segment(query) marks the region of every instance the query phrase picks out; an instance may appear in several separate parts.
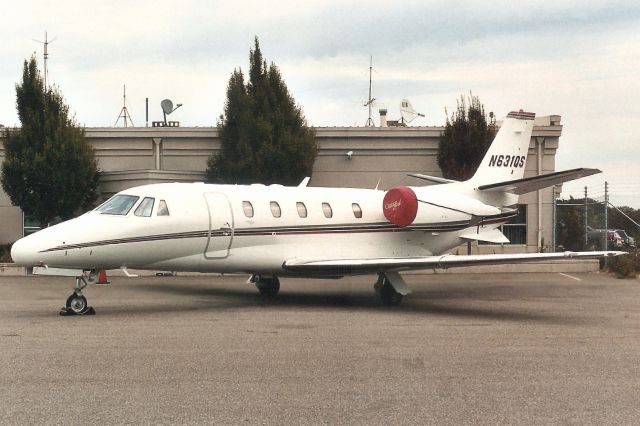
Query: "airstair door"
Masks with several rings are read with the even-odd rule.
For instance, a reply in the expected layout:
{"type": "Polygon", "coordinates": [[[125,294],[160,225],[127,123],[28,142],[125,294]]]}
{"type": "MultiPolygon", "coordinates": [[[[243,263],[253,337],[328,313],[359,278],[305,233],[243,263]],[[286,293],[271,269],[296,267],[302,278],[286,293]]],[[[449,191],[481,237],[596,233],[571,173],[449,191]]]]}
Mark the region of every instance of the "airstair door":
{"type": "Polygon", "coordinates": [[[209,228],[208,239],[204,255],[206,259],[220,259],[228,257],[234,234],[234,229],[233,214],[231,204],[228,198],[225,194],[212,192],[204,194],[209,214],[209,228]]]}

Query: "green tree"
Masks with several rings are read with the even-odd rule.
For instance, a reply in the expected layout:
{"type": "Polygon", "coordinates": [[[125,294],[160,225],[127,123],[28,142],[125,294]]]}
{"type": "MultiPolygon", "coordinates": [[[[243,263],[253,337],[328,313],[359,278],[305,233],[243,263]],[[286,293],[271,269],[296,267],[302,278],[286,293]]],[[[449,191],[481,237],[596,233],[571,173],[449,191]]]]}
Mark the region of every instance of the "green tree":
{"type": "Polygon", "coordinates": [[[73,217],[79,210],[88,208],[97,197],[98,175],[97,166],[93,150],[85,139],[84,132],[69,115],[68,107],[57,88],[45,88],[34,56],[24,63],[22,82],[16,85],[17,112],[22,126],[18,129],[6,129],[4,136],[5,159],[2,165],[1,183],[13,204],[20,207],[26,215],[31,216],[44,226],[56,217],[67,219],[73,217]]]}
{"type": "Polygon", "coordinates": [[[308,126],[301,109],[290,94],[277,66],[272,63],[268,66],[262,56],[257,36],[254,47],[250,52],[249,79],[246,83],[241,69],[234,70],[229,81],[224,113],[219,123],[221,151],[208,159],[206,178],[208,182],[281,184],[290,185],[296,184],[304,177],[310,175],[317,150],[314,130],[308,126]]]}
{"type": "Polygon", "coordinates": [[[496,126],[493,120],[487,121],[484,108],[478,97],[471,94],[466,100],[462,94],[457,103],[457,108],[449,118],[448,114],[444,132],[440,136],[437,160],[445,178],[462,181],[466,180],[473,176],[496,134],[496,126]]]}
{"type": "Polygon", "coordinates": [[[562,247],[566,250],[579,251],[585,249],[585,235],[583,207],[574,205],[579,204],[581,200],[571,197],[567,200],[558,200],[556,210],[556,247],[562,247]]]}

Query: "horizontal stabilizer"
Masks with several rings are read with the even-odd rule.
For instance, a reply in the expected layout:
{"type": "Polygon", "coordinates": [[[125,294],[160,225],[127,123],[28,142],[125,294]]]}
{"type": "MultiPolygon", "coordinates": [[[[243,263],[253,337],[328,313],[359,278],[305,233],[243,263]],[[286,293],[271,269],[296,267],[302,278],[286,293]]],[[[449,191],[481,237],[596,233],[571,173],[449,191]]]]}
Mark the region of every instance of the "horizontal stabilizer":
{"type": "Polygon", "coordinates": [[[509,192],[514,194],[521,195],[551,186],[576,179],[596,174],[602,170],[586,168],[575,169],[551,173],[543,175],[508,181],[478,186],[477,190],[488,191],[509,192]]]}
{"type": "Polygon", "coordinates": [[[459,181],[457,181],[444,178],[426,175],[422,174],[416,174],[418,173],[414,174],[408,174],[408,176],[440,184],[447,183],[455,183],[459,181]]]}
{"type": "Polygon", "coordinates": [[[446,254],[442,255],[421,257],[387,258],[339,259],[328,260],[310,259],[291,259],[283,263],[283,268],[291,272],[309,275],[322,275],[341,276],[357,274],[377,273],[387,271],[399,271],[425,269],[444,269],[452,267],[459,267],[479,265],[506,264],[511,264],[550,260],[574,259],[579,258],[583,259],[609,257],[626,254],[626,252],[616,251],[593,251],[589,252],[530,253],[514,254],[459,255],[446,254]]]}
{"type": "Polygon", "coordinates": [[[480,232],[475,231],[467,232],[459,237],[471,241],[483,241],[498,244],[509,243],[508,238],[498,229],[484,230],[480,228],[480,232]]]}

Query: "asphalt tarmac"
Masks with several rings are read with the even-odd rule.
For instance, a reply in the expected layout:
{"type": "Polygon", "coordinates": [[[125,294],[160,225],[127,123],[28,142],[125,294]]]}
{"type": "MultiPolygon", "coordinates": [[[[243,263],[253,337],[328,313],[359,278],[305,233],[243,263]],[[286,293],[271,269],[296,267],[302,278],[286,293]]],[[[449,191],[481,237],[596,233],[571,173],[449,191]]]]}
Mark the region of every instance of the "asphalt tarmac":
{"type": "Polygon", "coordinates": [[[41,277],[0,277],[0,424],[170,424],[640,424],[640,281],[620,280],[601,274],[547,274],[409,275],[406,280],[415,292],[394,308],[382,307],[372,290],[375,276],[329,280],[284,279],[277,300],[262,300],[244,277],[189,277],[113,278],[111,286],[91,287],[84,292],[97,313],[94,317],[60,317],[57,312],[71,292],[73,279],[41,277]]]}

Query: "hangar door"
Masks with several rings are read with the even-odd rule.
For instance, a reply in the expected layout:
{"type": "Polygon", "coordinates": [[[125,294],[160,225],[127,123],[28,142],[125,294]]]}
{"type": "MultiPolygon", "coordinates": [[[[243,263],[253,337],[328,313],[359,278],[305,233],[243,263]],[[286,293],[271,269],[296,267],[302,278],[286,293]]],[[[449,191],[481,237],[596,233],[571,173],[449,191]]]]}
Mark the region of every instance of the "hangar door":
{"type": "Polygon", "coordinates": [[[219,259],[228,257],[233,238],[233,214],[230,202],[226,195],[219,193],[205,193],[204,195],[206,202],[209,215],[209,226],[208,239],[204,254],[206,259],[219,259]]]}

